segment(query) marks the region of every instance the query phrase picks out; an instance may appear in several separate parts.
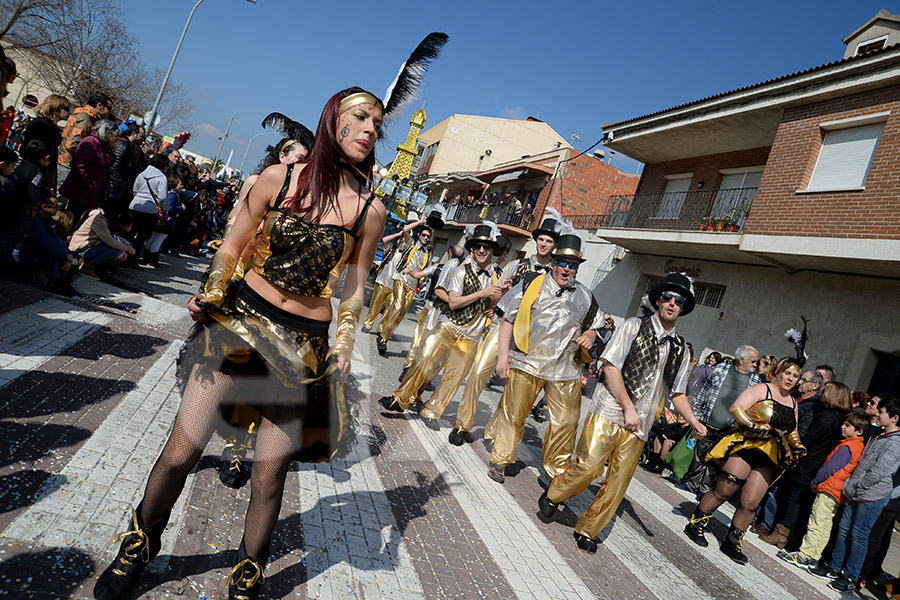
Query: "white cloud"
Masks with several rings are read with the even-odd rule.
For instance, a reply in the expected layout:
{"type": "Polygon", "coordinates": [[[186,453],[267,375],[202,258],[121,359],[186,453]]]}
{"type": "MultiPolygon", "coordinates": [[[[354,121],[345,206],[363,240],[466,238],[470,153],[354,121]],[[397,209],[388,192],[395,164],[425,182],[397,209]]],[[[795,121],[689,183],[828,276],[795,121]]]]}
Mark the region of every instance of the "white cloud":
{"type": "Polygon", "coordinates": [[[500,116],[504,118],[523,120],[527,118],[528,115],[525,108],[522,106],[518,106],[514,107],[507,107],[501,110],[500,116]]]}
{"type": "Polygon", "coordinates": [[[214,138],[218,138],[223,135],[223,131],[219,129],[213,125],[205,123],[202,123],[195,128],[197,134],[201,136],[209,137],[214,138]]]}

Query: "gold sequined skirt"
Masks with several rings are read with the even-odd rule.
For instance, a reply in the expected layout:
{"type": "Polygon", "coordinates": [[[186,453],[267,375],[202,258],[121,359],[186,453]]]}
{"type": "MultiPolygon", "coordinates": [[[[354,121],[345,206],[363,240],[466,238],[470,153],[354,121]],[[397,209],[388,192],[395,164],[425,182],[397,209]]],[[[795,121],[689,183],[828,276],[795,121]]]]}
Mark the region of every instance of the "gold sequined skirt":
{"type": "Polygon", "coordinates": [[[342,383],[334,377],[335,367],[327,362],[329,322],[306,319],[271,306],[247,285],[241,282],[236,284],[223,308],[210,312],[211,319],[195,327],[182,349],[178,363],[178,379],[183,393],[194,363],[237,377],[275,376],[288,397],[297,397],[296,410],[303,415],[302,447],[294,458],[306,462],[318,462],[344,455],[352,442],[353,415],[342,383]]]}

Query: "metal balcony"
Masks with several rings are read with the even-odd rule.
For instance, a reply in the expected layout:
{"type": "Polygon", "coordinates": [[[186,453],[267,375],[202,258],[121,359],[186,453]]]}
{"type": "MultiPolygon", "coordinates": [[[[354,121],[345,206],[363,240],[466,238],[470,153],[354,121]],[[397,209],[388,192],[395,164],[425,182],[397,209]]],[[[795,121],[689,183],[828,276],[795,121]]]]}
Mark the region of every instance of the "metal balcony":
{"type": "Polygon", "coordinates": [[[757,188],[702,190],[653,194],[640,194],[610,197],[609,211],[601,215],[572,215],[566,217],[572,219],[575,229],[619,228],[624,229],[652,229],[689,231],[696,230],[727,232],[741,232],[747,220],[757,188]]]}

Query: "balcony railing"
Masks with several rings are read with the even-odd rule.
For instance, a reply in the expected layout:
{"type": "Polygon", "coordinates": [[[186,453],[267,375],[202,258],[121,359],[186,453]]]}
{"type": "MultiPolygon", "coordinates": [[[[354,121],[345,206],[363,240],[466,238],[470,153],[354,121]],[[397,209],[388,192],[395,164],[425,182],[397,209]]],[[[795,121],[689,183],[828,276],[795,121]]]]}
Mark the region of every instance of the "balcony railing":
{"type": "Polygon", "coordinates": [[[461,223],[480,223],[485,220],[493,221],[498,224],[505,224],[530,230],[534,214],[523,214],[522,210],[516,211],[514,206],[510,204],[484,206],[480,205],[473,206],[455,205],[447,207],[446,220],[461,223]]]}
{"type": "Polygon", "coordinates": [[[608,213],[601,215],[582,215],[570,216],[576,229],[617,228],[726,231],[741,232],[746,223],[756,192],[758,188],[739,188],[651,194],[641,194],[610,197],[608,213]]]}

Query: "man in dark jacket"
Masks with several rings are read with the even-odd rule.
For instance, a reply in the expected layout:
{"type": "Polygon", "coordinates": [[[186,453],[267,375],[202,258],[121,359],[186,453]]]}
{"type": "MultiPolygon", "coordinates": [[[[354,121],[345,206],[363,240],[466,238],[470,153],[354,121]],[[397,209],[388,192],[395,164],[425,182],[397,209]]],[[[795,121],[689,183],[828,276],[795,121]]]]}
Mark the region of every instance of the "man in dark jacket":
{"type": "Polygon", "coordinates": [[[136,177],[146,166],[144,157],[140,147],[146,135],[144,128],[134,123],[130,123],[113,145],[110,151],[111,159],[111,165],[108,179],[109,201],[107,212],[111,212],[113,219],[127,209],[132,198],[131,191],[136,177]]]}

